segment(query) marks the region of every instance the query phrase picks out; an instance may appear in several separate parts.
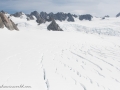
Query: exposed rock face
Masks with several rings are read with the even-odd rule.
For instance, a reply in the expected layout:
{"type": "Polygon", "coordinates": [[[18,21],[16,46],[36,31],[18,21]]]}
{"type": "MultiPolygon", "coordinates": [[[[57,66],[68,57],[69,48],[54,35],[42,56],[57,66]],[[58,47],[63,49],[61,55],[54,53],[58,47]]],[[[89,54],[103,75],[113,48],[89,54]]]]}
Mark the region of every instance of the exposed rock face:
{"type": "Polygon", "coordinates": [[[10,20],[12,24],[14,29],[17,30],[19,30],[16,24],[11,20],[10,20]]]}
{"type": "Polygon", "coordinates": [[[120,17],[120,13],[119,12],[116,16],[116,17],[120,17]]]}
{"type": "Polygon", "coordinates": [[[11,14],[15,17],[19,17],[23,15],[23,13],[21,12],[16,12],[15,14],[11,14]]]}
{"type": "Polygon", "coordinates": [[[109,18],[111,16],[107,15],[102,18],[102,19],[109,18]]]}
{"type": "Polygon", "coordinates": [[[56,16],[55,17],[54,16],[55,20],[63,21],[67,18],[67,14],[63,13],[64,12],[60,12],[54,15],[56,16]]]}
{"type": "Polygon", "coordinates": [[[51,18],[55,19],[55,20],[64,21],[67,19],[67,21],[71,21],[71,22],[74,22],[74,19],[73,16],[70,13],[67,14],[62,12],[58,12],[58,13],[54,14],[53,13],[50,13],[48,15],[51,18]],[[68,18],[68,19],[67,19],[68,18]]]}
{"type": "Polygon", "coordinates": [[[44,20],[46,19],[44,19],[40,17],[41,18],[37,18],[36,22],[40,24],[47,22],[44,20]]]}
{"type": "Polygon", "coordinates": [[[46,12],[40,12],[40,16],[44,19],[46,20],[48,15],[47,14],[46,12]]]}
{"type": "Polygon", "coordinates": [[[107,15],[105,17],[109,18],[111,16],[107,15]]]}
{"type": "Polygon", "coordinates": [[[33,15],[37,18],[36,22],[40,24],[43,23],[45,23],[45,19],[41,17],[39,13],[36,11],[33,12],[29,15],[33,15]]]}
{"type": "Polygon", "coordinates": [[[51,20],[55,19],[55,13],[54,15],[51,11],[51,13],[49,13],[47,17],[47,21],[53,21],[51,20]]]}
{"type": "Polygon", "coordinates": [[[10,30],[18,30],[17,26],[15,25],[13,21],[8,18],[5,14],[1,13],[0,14],[0,20],[1,18],[0,22],[2,22],[0,24],[2,28],[4,23],[5,27],[9,29],[10,30]]]}
{"type": "Polygon", "coordinates": [[[1,17],[4,24],[9,30],[14,30],[12,23],[5,15],[1,13],[0,16],[1,17]]]}
{"type": "MultiPolygon", "coordinates": [[[[56,20],[63,21],[67,20],[69,22],[74,22],[75,20],[73,19],[78,17],[78,16],[74,14],[67,13],[59,12],[55,14],[51,12],[52,13],[46,14],[48,13],[41,11],[43,12],[38,13],[37,11],[33,11],[33,12],[30,13],[32,14],[26,14],[28,22],[30,20],[34,20],[34,16],[35,16],[37,20],[35,21],[39,24],[41,24],[46,22],[47,21],[52,21],[53,19],[56,20]]],[[[89,14],[85,14],[87,15],[81,15],[79,16],[79,20],[83,20],[83,19],[91,21],[92,20],[92,16],[89,14]]],[[[18,17],[19,17],[24,13],[20,12],[16,12],[18,13],[13,14],[13,16],[18,17]]]]}
{"type": "Polygon", "coordinates": [[[33,11],[33,13],[32,11],[30,15],[26,15],[28,16],[27,20],[32,20],[32,15],[33,15],[37,18],[36,22],[40,24],[43,23],[45,23],[47,21],[52,21],[52,19],[58,20],[61,21],[65,21],[67,18],[67,22],[68,20],[69,22],[71,22],[69,21],[74,22],[74,18],[72,17],[75,17],[76,19],[77,15],[73,15],[69,13],[68,14],[61,12],[59,12],[55,14],[51,12],[52,13],[47,14],[46,12],[42,12],[38,13],[37,11],[33,11]]]}
{"type": "Polygon", "coordinates": [[[46,22],[47,20],[48,22],[53,20],[54,19],[50,16],[47,16],[46,22]]]}
{"type": "Polygon", "coordinates": [[[67,17],[68,15],[68,17],[67,21],[71,22],[69,21],[74,22],[74,19],[70,13],[68,13],[67,17]]]}
{"type": "Polygon", "coordinates": [[[27,20],[34,20],[34,19],[33,15],[26,14],[27,18],[27,20]]]}
{"type": "Polygon", "coordinates": [[[8,13],[2,10],[1,13],[6,14],[8,13]]]}
{"type": "Polygon", "coordinates": [[[101,19],[104,20],[106,18],[104,17],[101,19]]]}
{"type": "Polygon", "coordinates": [[[3,24],[2,20],[0,16],[0,28],[4,28],[4,22],[3,24]]]}
{"type": "Polygon", "coordinates": [[[51,23],[47,28],[48,30],[59,31],[63,31],[55,21],[54,18],[51,23]]]}
{"type": "Polygon", "coordinates": [[[87,20],[91,21],[92,17],[92,15],[88,14],[84,15],[80,15],[79,17],[79,20],[87,20]]]}
{"type": "Polygon", "coordinates": [[[76,18],[78,17],[78,16],[74,14],[75,15],[71,15],[76,18]]]}
{"type": "Polygon", "coordinates": [[[32,11],[30,15],[33,15],[37,18],[41,17],[40,16],[40,15],[37,11],[33,11],[33,13],[32,11]]]}

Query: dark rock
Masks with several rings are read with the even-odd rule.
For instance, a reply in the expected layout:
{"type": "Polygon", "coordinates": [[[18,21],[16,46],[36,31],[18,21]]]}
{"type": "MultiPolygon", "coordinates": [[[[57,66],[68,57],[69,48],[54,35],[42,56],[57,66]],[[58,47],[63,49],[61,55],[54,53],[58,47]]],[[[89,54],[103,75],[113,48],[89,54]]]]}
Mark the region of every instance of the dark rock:
{"type": "Polygon", "coordinates": [[[85,20],[83,19],[91,21],[93,17],[91,16],[93,15],[87,14],[85,15],[81,15],[79,16],[79,20],[85,20]]]}
{"type": "Polygon", "coordinates": [[[70,13],[68,13],[68,17],[67,21],[72,22],[74,22],[74,19],[70,13]]]}
{"type": "Polygon", "coordinates": [[[19,17],[23,15],[23,13],[21,12],[17,12],[14,14],[12,14],[12,16],[17,17],[19,17]]]}
{"type": "Polygon", "coordinates": [[[51,21],[56,18],[55,17],[55,16],[52,12],[48,14],[46,21],[51,21]]]}
{"type": "Polygon", "coordinates": [[[66,14],[62,12],[57,12],[59,13],[55,14],[55,18],[53,19],[61,21],[65,21],[66,17],[67,19],[67,14],[66,14]]]}
{"type": "Polygon", "coordinates": [[[105,19],[105,17],[101,18],[104,19],[105,19]]]}
{"type": "Polygon", "coordinates": [[[45,12],[41,12],[40,14],[41,18],[45,19],[47,21],[52,21],[52,19],[58,20],[61,21],[65,21],[68,17],[68,21],[74,22],[74,18],[72,17],[77,17],[77,15],[73,15],[69,13],[68,14],[61,12],[55,13],[57,14],[52,13],[52,12],[48,14],[45,12]]]}
{"type": "Polygon", "coordinates": [[[44,19],[40,17],[39,18],[38,17],[36,21],[39,25],[46,22],[45,19],[44,19]]]}
{"type": "Polygon", "coordinates": [[[50,22],[51,21],[54,19],[50,16],[47,16],[46,21],[50,22]]]}
{"type": "Polygon", "coordinates": [[[44,19],[46,20],[48,15],[47,14],[46,12],[40,12],[40,16],[44,19]]]}
{"type": "Polygon", "coordinates": [[[28,20],[26,21],[30,21],[30,18],[29,17],[25,18],[28,20]]]}
{"type": "Polygon", "coordinates": [[[119,12],[116,16],[116,17],[120,17],[120,13],[119,12]]]}
{"type": "Polygon", "coordinates": [[[33,15],[26,14],[27,18],[27,20],[34,20],[34,19],[33,15]]]}
{"type": "Polygon", "coordinates": [[[111,16],[107,15],[102,18],[102,19],[109,18],[111,16]]]}
{"type": "Polygon", "coordinates": [[[8,13],[2,10],[1,13],[6,14],[8,13]]]}
{"type": "MultiPolygon", "coordinates": [[[[10,30],[15,30],[13,29],[18,30],[17,26],[15,25],[13,21],[8,18],[5,14],[1,13],[0,12],[0,17],[2,21],[6,28],[8,28],[10,30]]],[[[1,25],[2,25],[2,24],[1,23],[1,25]]]]}
{"type": "Polygon", "coordinates": [[[107,15],[105,16],[103,16],[109,18],[111,16],[107,15]]]}
{"type": "Polygon", "coordinates": [[[45,19],[41,17],[39,13],[36,11],[32,12],[31,15],[33,15],[37,18],[36,22],[40,24],[43,23],[45,23],[45,19]]]}
{"type": "Polygon", "coordinates": [[[47,28],[48,30],[59,31],[63,31],[55,21],[54,18],[51,23],[47,28]]]}
{"type": "Polygon", "coordinates": [[[37,11],[33,11],[33,13],[32,11],[30,15],[33,15],[37,18],[41,17],[40,16],[40,15],[37,11]]]}
{"type": "MultiPolygon", "coordinates": [[[[59,12],[55,14],[51,12],[51,13],[48,14],[49,18],[49,21],[53,21],[51,20],[53,19],[61,21],[65,21],[67,17],[67,14],[63,13],[64,12],[59,12]]],[[[47,21],[48,21],[48,20],[47,19],[47,21]]]]}
{"type": "Polygon", "coordinates": [[[74,14],[75,15],[71,15],[76,18],[78,17],[78,16],[74,14]]]}

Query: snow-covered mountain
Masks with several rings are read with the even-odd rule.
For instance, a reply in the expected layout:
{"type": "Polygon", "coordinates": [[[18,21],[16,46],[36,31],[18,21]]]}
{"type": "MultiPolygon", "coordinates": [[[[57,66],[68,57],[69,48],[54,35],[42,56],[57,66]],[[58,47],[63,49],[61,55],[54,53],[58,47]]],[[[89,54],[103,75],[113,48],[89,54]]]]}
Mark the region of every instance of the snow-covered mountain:
{"type": "MultiPolygon", "coordinates": [[[[5,15],[11,19],[17,26],[19,29],[23,30],[22,28],[26,29],[25,30],[29,29],[27,30],[32,30],[34,29],[46,31],[48,27],[54,18],[55,21],[63,31],[76,31],[88,33],[103,34],[105,35],[120,36],[120,27],[119,23],[120,19],[119,17],[115,18],[117,17],[110,17],[107,15],[102,18],[95,17],[89,14],[83,15],[75,15],[68,13],[69,14],[65,13],[59,12],[55,14],[53,13],[51,13],[47,14],[46,12],[42,12],[38,13],[37,11],[34,11],[29,14],[25,14],[22,12],[18,12],[14,14],[8,14],[3,11],[1,12],[6,14],[5,15]]],[[[54,29],[58,26],[54,25],[53,26],[54,29]]]]}
{"type": "MultiPolygon", "coordinates": [[[[105,19],[99,18],[93,16],[87,15],[91,17],[91,20],[82,20],[76,15],[72,16],[75,22],[69,21],[68,17],[64,20],[61,21],[56,19],[54,23],[60,27],[64,31],[58,32],[60,31],[50,31],[46,28],[51,24],[53,18],[47,16],[46,21],[42,16],[43,23],[39,23],[35,21],[41,22],[41,18],[37,12],[35,17],[34,13],[27,15],[22,12],[12,15],[5,13],[6,16],[16,24],[19,29],[19,31],[14,30],[10,31],[5,27],[0,29],[0,86],[0,90],[24,90],[22,89],[29,90],[119,90],[120,88],[120,17],[105,17],[105,19]],[[39,20],[37,18],[38,16],[39,20]]],[[[86,18],[83,14],[82,17],[86,18]]]]}

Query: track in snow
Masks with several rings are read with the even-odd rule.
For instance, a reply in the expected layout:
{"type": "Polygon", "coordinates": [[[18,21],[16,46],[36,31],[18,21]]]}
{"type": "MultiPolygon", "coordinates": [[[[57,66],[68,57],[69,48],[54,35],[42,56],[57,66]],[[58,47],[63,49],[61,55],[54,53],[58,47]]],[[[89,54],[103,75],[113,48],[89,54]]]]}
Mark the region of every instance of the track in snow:
{"type": "MultiPolygon", "coordinates": [[[[118,42],[120,39],[119,37],[104,36],[100,36],[89,34],[74,33],[64,32],[65,33],[57,32],[35,32],[37,33],[29,32],[18,32],[11,32],[13,33],[9,33],[7,37],[0,35],[1,44],[0,47],[0,52],[1,56],[0,59],[1,63],[0,64],[0,85],[21,85],[19,84],[29,85],[33,88],[28,89],[30,90],[119,90],[120,88],[120,43],[118,42]],[[75,37],[70,37],[73,35],[75,37]]],[[[7,32],[2,32],[3,35],[7,32]]]]}

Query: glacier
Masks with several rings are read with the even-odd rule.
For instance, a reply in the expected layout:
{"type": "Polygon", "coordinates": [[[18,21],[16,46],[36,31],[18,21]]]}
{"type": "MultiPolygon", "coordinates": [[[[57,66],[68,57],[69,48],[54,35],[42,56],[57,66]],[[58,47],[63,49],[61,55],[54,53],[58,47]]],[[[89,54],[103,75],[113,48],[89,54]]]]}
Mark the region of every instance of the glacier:
{"type": "MultiPolygon", "coordinates": [[[[75,19],[75,22],[69,22],[65,21],[61,22],[60,21],[56,21],[64,31],[63,32],[55,31],[48,31],[46,26],[48,26],[51,22],[46,22],[45,24],[37,25],[35,21],[36,20],[28,21],[24,18],[20,18],[10,17],[14,22],[18,24],[19,31],[10,31],[5,28],[0,30],[0,86],[0,90],[13,90],[13,88],[2,88],[2,86],[18,86],[20,85],[31,86],[31,88],[25,88],[25,90],[119,90],[120,88],[120,18],[110,18],[103,20],[94,17],[92,21],[88,21],[84,20],[79,22],[78,19],[75,19]]],[[[15,90],[21,90],[24,88],[15,88],[15,90]]]]}

